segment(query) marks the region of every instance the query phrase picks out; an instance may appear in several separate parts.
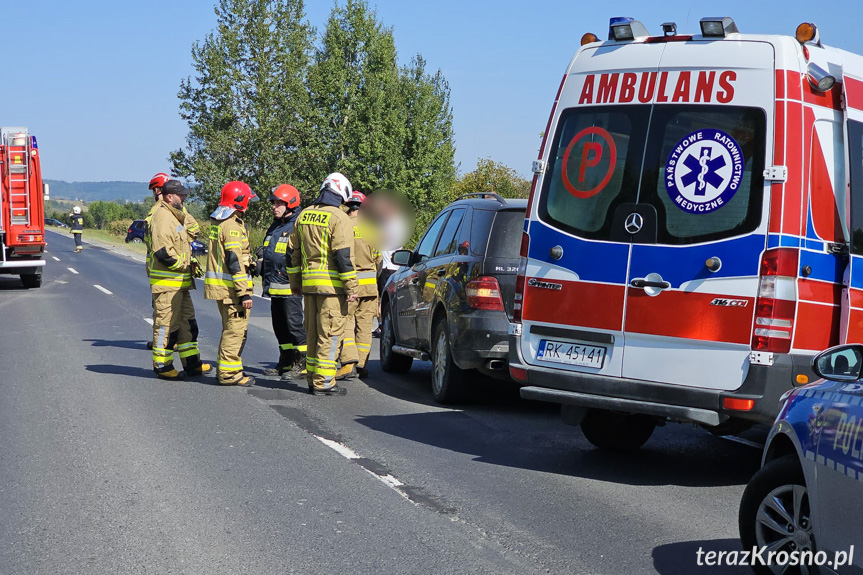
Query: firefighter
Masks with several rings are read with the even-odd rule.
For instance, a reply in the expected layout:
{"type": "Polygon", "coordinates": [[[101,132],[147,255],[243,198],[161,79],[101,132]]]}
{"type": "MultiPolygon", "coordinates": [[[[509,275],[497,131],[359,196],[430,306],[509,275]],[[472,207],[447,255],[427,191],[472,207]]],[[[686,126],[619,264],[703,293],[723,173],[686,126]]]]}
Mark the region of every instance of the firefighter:
{"type": "Polygon", "coordinates": [[[273,189],[269,198],[273,207],[274,220],[267,231],[263,246],[259,248],[260,254],[263,295],[271,298],[271,316],[273,329],[279,344],[279,358],[275,369],[268,369],[263,372],[267,375],[279,375],[284,380],[301,375],[305,369],[307,347],[305,330],[303,326],[303,301],[300,295],[292,293],[287,272],[292,250],[288,250],[288,242],[299,212],[300,196],[296,188],[288,184],[282,184],[273,189]]]}
{"type": "Polygon", "coordinates": [[[81,252],[83,248],[82,244],[83,222],[83,217],[81,214],[81,208],[78,206],[74,206],[69,216],[71,220],[71,232],[73,235],[76,247],[75,252],[81,252]]]}
{"type": "Polygon", "coordinates": [[[252,265],[247,229],[241,217],[248,207],[249,202],[258,201],[257,197],[247,184],[239,181],[230,181],[222,187],[219,206],[211,215],[208,262],[205,278],[205,298],[217,301],[222,321],[222,330],[218,354],[218,382],[222,385],[252,386],[256,382],[251,375],[244,374],[241,356],[247,337],[248,321],[252,305],[253,284],[250,275],[252,265]]]}
{"type": "Polygon", "coordinates": [[[152,215],[148,232],[151,239],[152,254],[149,264],[149,274],[151,290],[153,297],[154,321],[152,357],[154,371],[159,378],[171,380],[181,379],[187,375],[195,376],[210,372],[211,366],[201,362],[197,341],[198,332],[190,290],[195,286],[192,278],[191,251],[188,233],[185,227],[185,213],[181,207],[189,191],[178,180],[171,180],[164,183],[160,200],[152,215]],[[185,371],[177,371],[173,364],[173,354],[175,345],[185,371]]]}
{"type": "Polygon", "coordinates": [[[352,263],[353,227],[349,216],[340,209],[341,204],[351,199],[352,187],[346,177],[339,173],[332,173],[323,182],[319,195],[312,205],[302,211],[290,236],[288,249],[292,250],[291,263],[288,272],[292,293],[303,294],[305,317],[304,326],[307,333],[306,377],[310,393],[314,395],[344,395],[346,390],[337,386],[335,382],[339,344],[344,331],[348,310],[348,303],[357,301],[357,276],[352,263]]]}
{"type": "Polygon", "coordinates": [[[381,253],[369,245],[363,237],[363,226],[359,225],[359,211],[366,195],[359,191],[353,191],[350,199],[346,202],[345,206],[353,224],[354,243],[353,248],[353,263],[358,277],[358,301],[349,305],[349,314],[343,339],[340,360],[342,366],[337,375],[336,380],[360,378],[365,378],[369,375],[366,365],[371,348],[372,336],[372,324],[378,312],[377,272],[381,262],[381,253]]]}
{"type": "MultiPolygon", "coordinates": [[[[158,173],[149,181],[149,189],[153,192],[154,204],[148,213],[145,219],[145,227],[144,240],[146,248],[145,265],[145,270],[149,278],[152,253],[152,236],[150,232],[150,224],[154,213],[158,207],[161,199],[163,187],[171,178],[165,173],[158,173]]],[[[182,209],[184,213],[184,226],[188,235],[191,240],[196,239],[199,233],[199,226],[195,218],[188,213],[184,205],[182,209]]],[[[190,328],[193,332],[197,333],[198,329],[194,314],[194,310],[192,308],[190,321],[195,323],[190,328]]],[[[201,275],[195,273],[199,266],[195,257],[193,255],[192,260],[194,277],[201,277],[201,275]]],[[[147,341],[147,349],[152,349],[153,341],[147,341]]],[[[195,289],[195,285],[193,281],[191,289],[195,289]]]]}

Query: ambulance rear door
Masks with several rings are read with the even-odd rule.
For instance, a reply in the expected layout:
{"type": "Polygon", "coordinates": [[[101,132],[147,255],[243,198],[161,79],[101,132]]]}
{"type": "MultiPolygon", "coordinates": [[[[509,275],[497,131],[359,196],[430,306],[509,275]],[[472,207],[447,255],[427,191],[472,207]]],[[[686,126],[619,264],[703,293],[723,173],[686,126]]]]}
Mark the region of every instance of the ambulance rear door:
{"type": "Polygon", "coordinates": [[[618,378],[621,374],[624,347],[623,322],[631,236],[612,220],[622,205],[635,204],[650,113],[650,95],[641,103],[633,86],[622,87],[622,70],[629,79],[642,75],[655,78],[663,46],[642,44],[591,47],[578,54],[570,69],[557,107],[561,112],[552,125],[549,140],[548,168],[543,176],[536,209],[538,217],[532,216],[522,318],[524,333],[521,352],[528,364],[618,378]],[[623,92],[627,105],[618,103],[623,92]]]}
{"type": "Polygon", "coordinates": [[[843,281],[842,314],[842,327],[841,342],[863,342],[863,68],[861,68],[859,76],[855,77],[846,71],[843,78],[843,86],[845,105],[845,145],[846,171],[850,184],[848,219],[850,231],[849,262],[843,281]]]}
{"type": "Polygon", "coordinates": [[[766,245],[768,187],[764,181],[765,157],[773,158],[772,130],[774,103],[774,46],[765,42],[704,42],[668,43],[663,54],[653,103],[637,202],[617,209],[612,222],[630,234],[633,242],[627,280],[625,326],[626,344],[622,368],[622,377],[702,388],[729,390],[739,388],[747,375],[761,255],[766,245]]]}

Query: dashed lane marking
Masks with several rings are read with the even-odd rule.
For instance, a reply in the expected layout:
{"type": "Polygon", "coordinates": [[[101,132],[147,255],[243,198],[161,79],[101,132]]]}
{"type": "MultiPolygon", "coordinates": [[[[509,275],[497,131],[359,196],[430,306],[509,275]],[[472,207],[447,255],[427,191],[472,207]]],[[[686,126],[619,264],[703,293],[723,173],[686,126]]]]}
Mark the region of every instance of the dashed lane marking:
{"type": "MultiPolygon", "coordinates": [[[[365,465],[360,465],[364,470],[394,490],[402,496],[409,500],[412,500],[408,495],[398,488],[405,485],[389,473],[385,474],[378,473],[371,469],[365,465]]],[[[336,441],[316,435],[314,437],[344,457],[350,460],[362,460],[362,457],[348,447],[336,441]]]]}
{"type": "Polygon", "coordinates": [[[68,270],[74,274],[78,275],[79,271],[78,273],[74,268],[69,267],[68,270]]]}
{"type": "Polygon", "coordinates": [[[106,294],[109,295],[113,295],[113,292],[112,292],[105,288],[97,284],[94,284],[94,287],[106,294]]]}
{"type": "Polygon", "coordinates": [[[52,256],[52,257],[55,261],[60,262],[61,260],[55,256],[52,256]]]}

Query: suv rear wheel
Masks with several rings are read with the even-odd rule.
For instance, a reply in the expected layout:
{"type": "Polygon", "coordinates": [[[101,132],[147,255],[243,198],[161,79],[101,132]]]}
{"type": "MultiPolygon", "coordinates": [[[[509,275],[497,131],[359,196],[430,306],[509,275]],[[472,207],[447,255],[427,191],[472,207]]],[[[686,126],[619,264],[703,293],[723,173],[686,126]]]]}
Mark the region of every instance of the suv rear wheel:
{"type": "Polygon", "coordinates": [[[613,451],[630,452],[639,449],[651,436],[655,428],[655,422],[650,416],[641,414],[627,414],[598,409],[589,409],[581,424],[582,431],[586,439],[596,447],[613,451]]]}
{"type": "Polygon", "coordinates": [[[453,361],[449,344],[448,333],[446,318],[442,316],[434,325],[432,341],[432,391],[434,399],[441,404],[452,404],[464,398],[467,371],[459,368],[453,361]]]}
{"type": "Polygon", "coordinates": [[[404,373],[410,370],[413,360],[411,357],[395,353],[392,349],[396,342],[392,318],[388,302],[382,303],[381,334],[379,347],[380,363],[383,371],[389,373],[404,373]]]}

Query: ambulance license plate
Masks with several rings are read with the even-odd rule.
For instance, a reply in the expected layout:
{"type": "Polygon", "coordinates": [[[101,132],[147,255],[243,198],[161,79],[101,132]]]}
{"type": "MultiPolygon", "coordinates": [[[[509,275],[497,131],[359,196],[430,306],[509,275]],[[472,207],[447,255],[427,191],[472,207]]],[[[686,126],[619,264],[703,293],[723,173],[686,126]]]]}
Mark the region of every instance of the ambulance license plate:
{"type": "Polygon", "coordinates": [[[606,347],[588,345],[577,343],[548,340],[541,340],[536,359],[539,360],[577,366],[599,368],[603,367],[606,351],[606,347]]]}

